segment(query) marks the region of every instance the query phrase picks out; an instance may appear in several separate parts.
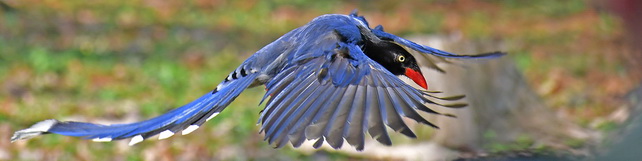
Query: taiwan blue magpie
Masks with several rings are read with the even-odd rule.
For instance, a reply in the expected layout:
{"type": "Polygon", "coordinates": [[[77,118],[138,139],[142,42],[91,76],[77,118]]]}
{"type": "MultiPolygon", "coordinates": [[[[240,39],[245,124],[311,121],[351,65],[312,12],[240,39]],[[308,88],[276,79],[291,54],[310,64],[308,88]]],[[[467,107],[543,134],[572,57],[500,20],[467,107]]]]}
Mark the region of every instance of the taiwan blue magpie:
{"type": "Polygon", "coordinates": [[[278,148],[290,142],[294,147],[298,147],[306,140],[316,140],[315,149],[326,142],[334,148],[343,146],[344,139],[358,150],[363,150],[366,133],[382,144],[392,145],[386,127],[412,138],[416,137],[401,118],[406,117],[429,126],[437,127],[419,115],[419,111],[440,115],[452,116],[434,111],[425,105],[430,104],[454,108],[466,106],[460,103],[450,104],[439,104],[432,99],[452,101],[463,98],[463,96],[437,97],[434,91],[427,91],[427,84],[416,60],[410,51],[446,58],[496,58],[505,54],[501,52],[493,52],[475,55],[458,55],[421,45],[386,32],[381,25],[371,29],[365,18],[357,15],[356,11],[349,15],[331,14],[319,16],[307,24],[291,31],[256,52],[246,60],[210,92],[187,104],[154,118],[134,123],[105,125],[82,122],[50,120],[40,121],[29,128],[16,131],[11,141],[30,138],[38,135],[51,133],[101,141],[110,141],[131,138],[130,146],[156,135],[161,139],[169,138],[179,132],[183,135],[191,133],[204,123],[221,113],[241,92],[247,88],[265,85],[267,90],[261,103],[267,99],[266,104],[259,117],[260,129],[268,143],[278,148]],[[406,83],[397,77],[403,75],[413,81],[406,83]],[[417,89],[408,84],[413,82],[423,89],[417,89]]]}

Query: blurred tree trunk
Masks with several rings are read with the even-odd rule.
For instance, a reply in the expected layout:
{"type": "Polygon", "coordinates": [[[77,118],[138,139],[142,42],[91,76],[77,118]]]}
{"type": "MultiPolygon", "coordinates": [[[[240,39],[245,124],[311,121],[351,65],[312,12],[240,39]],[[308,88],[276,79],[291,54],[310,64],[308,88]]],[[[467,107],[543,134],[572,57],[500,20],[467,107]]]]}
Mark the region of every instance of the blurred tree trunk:
{"type": "MultiPolygon", "coordinates": [[[[605,139],[606,146],[601,148],[605,153],[596,160],[636,160],[642,157],[642,153],[639,152],[642,146],[642,139],[639,138],[642,134],[642,82],[639,86],[628,95],[628,110],[630,114],[623,127],[605,139]]],[[[638,80],[642,77],[642,63],[642,45],[638,45],[642,43],[642,21],[639,17],[642,13],[642,2],[634,0],[603,0],[597,2],[606,7],[613,13],[621,19],[626,29],[626,42],[631,51],[629,55],[628,64],[630,69],[639,69],[632,72],[632,78],[638,80]]]]}
{"type": "Polygon", "coordinates": [[[464,150],[468,149],[473,150],[490,141],[495,142],[509,142],[514,141],[519,137],[527,137],[536,141],[547,141],[547,144],[559,143],[569,139],[587,139],[591,137],[591,132],[582,129],[566,120],[558,118],[555,112],[548,108],[533,91],[524,78],[509,59],[504,58],[500,60],[494,60],[483,62],[467,63],[463,66],[456,66],[448,65],[443,68],[448,72],[441,76],[434,74],[429,80],[436,90],[446,91],[445,95],[465,94],[467,96],[464,101],[468,103],[468,107],[461,109],[445,109],[440,111],[455,114],[458,118],[438,117],[433,118],[441,128],[434,136],[433,141],[450,148],[464,150]],[[489,138],[482,138],[486,133],[489,138]]]}
{"type": "MultiPolygon", "coordinates": [[[[454,61],[449,64],[441,64],[446,73],[442,74],[433,70],[426,70],[427,80],[432,86],[430,90],[445,91],[444,96],[463,94],[467,96],[464,101],[470,104],[464,109],[442,109],[440,112],[455,114],[458,118],[438,117],[432,117],[440,128],[435,134],[432,141],[449,148],[472,153],[483,152],[482,148],[490,144],[522,142],[528,142],[532,141],[533,145],[544,145],[559,148],[569,148],[563,144],[569,140],[578,140],[589,141],[594,140],[597,134],[589,130],[583,129],[567,120],[557,117],[556,112],[547,107],[536,94],[512,61],[509,56],[498,59],[490,60],[470,60],[454,61]]],[[[498,50],[498,42],[487,41],[478,43],[443,43],[451,46],[443,46],[447,50],[462,54],[471,54],[498,50]],[[454,48],[456,47],[469,47],[467,48],[454,48]]],[[[421,43],[421,39],[417,40],[421,43]]]]}

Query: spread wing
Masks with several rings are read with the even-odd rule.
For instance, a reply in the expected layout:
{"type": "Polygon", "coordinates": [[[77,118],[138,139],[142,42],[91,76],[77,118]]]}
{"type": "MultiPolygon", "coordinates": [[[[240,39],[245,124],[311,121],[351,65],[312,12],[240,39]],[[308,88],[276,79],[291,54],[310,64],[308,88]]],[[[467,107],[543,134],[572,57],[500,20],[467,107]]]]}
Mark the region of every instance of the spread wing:
{"type": "MultiPolygon", "coordinates": [[[[268,91],[265,96],[271,96],[259,120],[262,124],[261,131],[265,133],[265,140],[277,147],[281,147],[289,141],[297,148],[306,140],[318,139],[315,148],[319,147],[323,142],[327,142],[334,148],[341,147],[344,139],[358,150],[363,150],[366,131],[373,138],[385,145],[390,145],[391,141],[386,130],[386,126],[409,137],[417,137],[403,121],[401,117],[408,117],[418,122],[437,128],[432,124],[419,115],[417,111],[422,111],[435,114],[440,114],[428,108],[423,104],[428,103],[437,104],[424,96],[434,97],[425,92],[418,90],[403,82],[380,65],[367,57],[357,45],[341,42],[337,39],[328,39],[324,41],[333,41],[337,44],[328,49],[317,49],[326,51],[326,56],[312,57],[292,63],[266,84],[268,91]]],[[[464,96],[459,96],[445,99],[458,99],[464,96]]],[[[460,107],[465,105],[459,104],[451,107],[460,107]]]]}
{"type": "MultiPolygon", "coordinates": [[[[383,26],[379,25],[371,30],[373,34],[382,39],[392,41],[404,47],[404,48],[408,48],[421,53],[433,55],[440,57],[439,59],[448,58],[452,58],[475,59],[482,59],[497,58],[507,54],[506,53],[497,51],[493,52],[484,53],[473,55],[461,55],[455,54],[437,49],[427,46],[418,44],[406,39],[397,36],[389,33],[384,32],[383,26]]],[[[441,69],[436,69],[439,70],[441,69]]]]}

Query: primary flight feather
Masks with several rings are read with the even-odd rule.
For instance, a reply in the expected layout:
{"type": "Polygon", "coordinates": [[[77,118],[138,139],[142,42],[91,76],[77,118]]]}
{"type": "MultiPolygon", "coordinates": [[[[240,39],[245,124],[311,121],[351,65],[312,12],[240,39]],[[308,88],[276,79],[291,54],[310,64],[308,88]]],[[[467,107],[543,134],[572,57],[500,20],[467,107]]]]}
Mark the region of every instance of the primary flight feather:
{"type": "Polygon", "coordinates": [[[444,105],[431,101],[431,99],[454,100],[462,98],[461,96],[442,98],[433,96],[431,92],[414,88],[396,77],[405,75],[422,88],[427,89],[427,84],[417,62],[408,50],[448,58],[495,58],[505,54],[500,52],[495,52],[476,55],[457,55],[419,44],[385,32],[381,26],[371,29],[364,17],[359,16],[354,11],[351,15],[330,14],[317,17],[307,24],[291,31],[258,51],[227,76],[214,90],[187,104],[154,118],[134,123],[105,125],[81,122],[50,120],[41,121],[28,128],[16,132],[10,141],[30,138],[38,135],[50,133],[79,137],[96,141],[110,141],[131,138],[130,146],[156,135],[161,139],[169,138],[179,132],[184,135],[192,132],[204,123],[219,114],[246,88],[265,85],[267,90],[263,99],[268,99],[265,107],[260,114],[261,132],[265,134],[265,140],[275,147],[281,147],[289,142],[296,148],[306,140],[318,140],[313,147],[317,148],[325,142],[337,149],[343,145],[344,139],[358,150],[363,150],[366,133],[381,143],[387,145],[392,145],[385,126],[410,137],[416,137],[403,121],[402,116],[430,126],[437,128],[418,114],[419,111],[435,114],[441,114],[428,108],[425,104],[435,104],[447,107],[462,107],[463,104],[444,105]]]}

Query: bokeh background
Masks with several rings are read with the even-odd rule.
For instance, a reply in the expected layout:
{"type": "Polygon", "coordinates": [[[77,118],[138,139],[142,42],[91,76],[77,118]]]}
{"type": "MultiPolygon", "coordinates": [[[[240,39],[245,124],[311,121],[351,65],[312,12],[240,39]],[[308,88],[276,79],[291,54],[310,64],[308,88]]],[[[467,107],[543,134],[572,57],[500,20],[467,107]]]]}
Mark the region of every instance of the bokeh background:
{"type": "MultiPolygon", "coordinates": [[[[264,92],[261,88],[248,89],[221,114],[190,135],[173,137],[162,141],[146,141],[131,147],[124,141],[97,143],[76,138],[48,135],[27,141],[10,143],[9,139],[13,132],[45,119],[78,120],[107,123],[131,122],[153,117],[186,103],[209,91],[243,60],[276,38],[322,14],[336,13],[347,14],[355,8],[369,20],[372,26],[382,24],[387,32],[402,36],[435,34],[444,35],[456,35],[468,41],[499,41],[504,43],[500,49],[509,52],[508,59],[515,63],[529,85],[550,109],[580,127],[608,133],[617,130],[626,123],[626,118],[610,119],[618,108],[625,105],[626,95],[639,85],[641,66],[637,63],[634,39],[626,19],[630,1],[540,0],[535,1],[499,0],[474,1],[470,0],[451,1],[443,0],[373,1],[323,1],[301,0],[292,1],[172,0],[81,1],[71,0],[1,0],[0,5],[0,160],[294,160],[341,159],[381,159],[330,150],[302,151],[291,148],[275,149],[262,140],[256,121],[262,107],[258,103],[264,92]]],[[[532,141],[527,140],[513,144],[494,144],[480,148],[493,153],[527,150],[532,148],[532,141]]],[[[569,147],[581,148],[588,145],[582,140],[571,140],[563,143],[569,147]]],[[[419,140],[430,140],[430,136],[420,136],[419,140]]]]}

